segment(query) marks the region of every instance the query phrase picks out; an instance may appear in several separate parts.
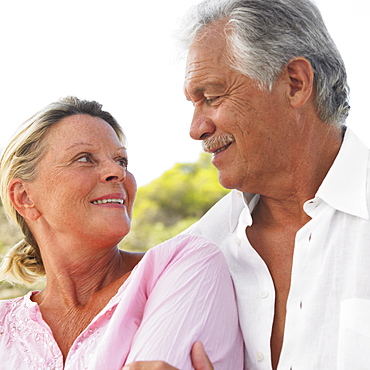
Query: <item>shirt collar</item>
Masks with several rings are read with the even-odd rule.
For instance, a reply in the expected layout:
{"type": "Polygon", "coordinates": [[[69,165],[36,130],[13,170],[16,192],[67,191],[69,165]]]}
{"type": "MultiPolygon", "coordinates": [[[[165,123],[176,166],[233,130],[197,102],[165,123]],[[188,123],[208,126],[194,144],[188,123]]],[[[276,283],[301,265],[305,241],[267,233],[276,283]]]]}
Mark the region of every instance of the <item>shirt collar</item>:
{"type": "Polygon", "coordinates": [[[237,190],[233,189],[230,194],[231,198],[231,202],[229,218],[229,226],[230,232],[234,232],[235,229],[238,223],[240,213],[244,207],[243,198],[243,193],[237,190]]]}
{"type": "Polygon", "coordinates": [[[259,199],[259,195],[247,193],[242,192],[234,189],[231,193],[231,202],[230,217],[229,222],[230,232],[234,232],[239,222],[241,222],[249,227],[252,223],[252,219],[251,214],[253,210],[259,199]]]}
{"type": "MultiPolygon", "coordinates": [[[[357,137],[351,130],[347,128],[342,145],[336,158],[333,164],[321,185],[316,195],[319,198],[336,209],[365,219],[369,219],[369,213],[367,203],[370,202],[367,198],[367,183],[369,155],[369,150],[357,137]]],[[[232,190],[231,198],[232,196],[230,217],[229,221],[230,231],[233,233],[242,215],[245,224],[252,225],[252,219],[251,214],[260,197],[256,194],[244,193],[237,190],[232,190]],[[243,208],[247,208],[246,212],[241,215],[243,208]]]]}
{"type": "Polygon", "coordinates": [[[369,213],[367,205],[367,183],[369,155],[369,150],[356,136],[351,130],[347,128],[341,148],[332,166],[327,174],[318,191],[316,196],[337,210],[369,220],[369,213]]]}

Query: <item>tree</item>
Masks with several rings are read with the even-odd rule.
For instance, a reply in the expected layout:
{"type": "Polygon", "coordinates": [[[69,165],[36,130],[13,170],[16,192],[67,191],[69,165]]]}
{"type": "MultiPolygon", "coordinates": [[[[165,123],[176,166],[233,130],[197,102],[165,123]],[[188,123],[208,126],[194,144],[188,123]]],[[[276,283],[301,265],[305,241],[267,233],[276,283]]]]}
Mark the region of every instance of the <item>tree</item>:
{"type": "Polygon", "coordinates": [[[222,188],[218,181],[217,171],[211,163],[209,154],[202,153],[197,163],[175,164],[173,168],[167,171],[160,177],[153,181],[148,185],[139,188],[133,214],[133,222],[131,234],[119,245],[124,249],[139,250],[144,251],[177,234],[185,229],[200,218],[208,209],[222,197],[227,194],[228,190],[222,188]]]}

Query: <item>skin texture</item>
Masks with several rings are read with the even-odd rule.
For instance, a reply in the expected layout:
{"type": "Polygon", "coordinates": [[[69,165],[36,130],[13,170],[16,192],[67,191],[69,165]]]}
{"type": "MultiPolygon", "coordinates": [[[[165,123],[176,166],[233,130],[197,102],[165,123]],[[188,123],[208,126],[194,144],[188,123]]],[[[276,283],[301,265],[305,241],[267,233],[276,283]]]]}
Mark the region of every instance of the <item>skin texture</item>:
{"type": "Polygon", "coordinates": [[[272,367],[277,368],[284,335],[286,301],[289,293],[295,234],[310,219],[303,211],[303,203],[313,197],[337,155],[342,141],[342,131],[320,120],[316,111],[312,67],[305,58],[295,57],[285,66],[270,92],[259,89],[254,81],[229,67],[228,51],[223,32],[224,22],[219,21],[206,28],[193,43],[189,51],[185,84],[185,94],[194,106],[194,114],[190,130],[191,138],[206,142],[218,137],[232,137],[228,145],[217,140],[212,145],[206,145],[207,150],[214,154],[212,161],[219,171],[219,180],[224,187],[238,189],[244,192],[260,194],[260,200],[253,212],[253,225],[246,230],[249,241],[265,262],[273,279],[276,292],[275,314],[271,339],[272,367]]]}
{"type": "MultiPolygon", "coordinates": [[[[303,107],[312,94],[312,83],[302,86],[300,81],[292,81],[290,73],[304,73],[307,80],[313,79],[312,70],[308,69],[306,59],[298,58],[285,68],[271,93],[259,89],[254,81],[230,68],[225,39],[221,35],[222,23],[214,25],[213,32],[206,33],[195,42],[189,50],[185,88],[185,94],[194,106],[194,114],[190,134],[193,139],[200,140],[230,134],[234,137],[234,142],[225,150],[213,156],[213,163],[219,171],[220,182],[224,187],[238,189],[254,193],[268,194],[275,191],[276,187],[287,184],[286,175],[292,178],[299,167],[300,156],[296,154],[302,150],[300,143],[306,133],[301,131],[299,125],[306,117],[308,113],[303,107]],[[294,94],[293,89],[305,91],[294,94]],[[300,110],[291,109],[293,104],[300,110]]],[[[217,144],[207,150],[213,152],[220,147],[217,144]]]]}
{"type": "Polygon", "coordinates": [[[110,125],[101,119],[87,115],[75,115],[64,119],[52,126],[46,137],[47,143],[46,151],[39,163],[35,180],[27,183],[20,179],[12,179],[9,190],[13,204],[17,210],[25,219],[39,245],[47,276],[47,284],[44,290],[33,296],[33,300],[38,303],[43,317],[50,327],[65,359],[74,340],[117,291],[142,256],[118,250],[117,244],[130,230],[132,208],[136,193],[136,184],[133,175],[127,171],[127,154],[110,125]],[[125,204],[93,204],[92,201],[107,196],[111,198],[122,198],[125,204]]]}

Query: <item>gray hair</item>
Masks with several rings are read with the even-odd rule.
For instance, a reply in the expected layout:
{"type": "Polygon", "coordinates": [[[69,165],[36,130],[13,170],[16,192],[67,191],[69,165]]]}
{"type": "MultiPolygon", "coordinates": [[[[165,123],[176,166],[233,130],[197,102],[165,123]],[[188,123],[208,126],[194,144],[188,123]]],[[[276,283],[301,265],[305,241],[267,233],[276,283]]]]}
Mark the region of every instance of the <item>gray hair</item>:
{"type": "Polygon", "coordinates": [[[230,53],[230,66],[243,74],[256,81],[261,89],[267,89],[271,91],[274,83],[283,69],[290,60],[298,56],[306,58],[310,62],[314,72],[314,81],[316,92],[316,108],[320,119],[327,123],[343,127],[349,112],[349,91],[345,67],[341,56],[328,32],[318,9],[312,1],[308,0],[204,0],[190,10],[183,25],[181,40],[187,50],[200,32],[207,26],[219,20],[226,20],[226,25],[224,31],[230,53]]]}
{"type": "Polygon", "coordinates": [[[0,280],[7,280],[14,283],[29,284],[35,284],[45,273],[39,248],[24,218],[17,212],[12,203],[9,194],[8,187],[12,179],[17,178],[30,182],[37,177],[37,166],[47,147],[46,135],[54,124],[69,116],[86,114],[95,117],[101,118],[111,126],[124,146],[126,146],[126,138],[120,126],[111,114],[102,110],[102,105],[94,101],[81,100],[75,97],[67,97],[49,105],[26,121],[10,141],[3,153],[0,162],[0,193],[5,212],[10,220],[19,225],[24,235],[24,239],[9,250],[0,268],[0,280]]]}

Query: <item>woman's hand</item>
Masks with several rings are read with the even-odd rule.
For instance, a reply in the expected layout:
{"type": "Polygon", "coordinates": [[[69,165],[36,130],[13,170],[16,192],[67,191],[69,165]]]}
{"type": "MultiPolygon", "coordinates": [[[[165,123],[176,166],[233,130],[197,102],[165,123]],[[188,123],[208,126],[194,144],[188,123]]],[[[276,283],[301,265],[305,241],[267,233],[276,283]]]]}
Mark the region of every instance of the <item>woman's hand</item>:
{"type": "MultiPolygon", "coordinates": [[[[195,342],[192,348],[191,353],[191,357],[193,366],[195,370],[213,370],[213,366],[208,357],[201,342],[195,342]]],[[[174,367],[164,362],[160,361],[138,361],[140,362],[135,362],[124,366],[122,370],[179,370],[174,367]]]]}

